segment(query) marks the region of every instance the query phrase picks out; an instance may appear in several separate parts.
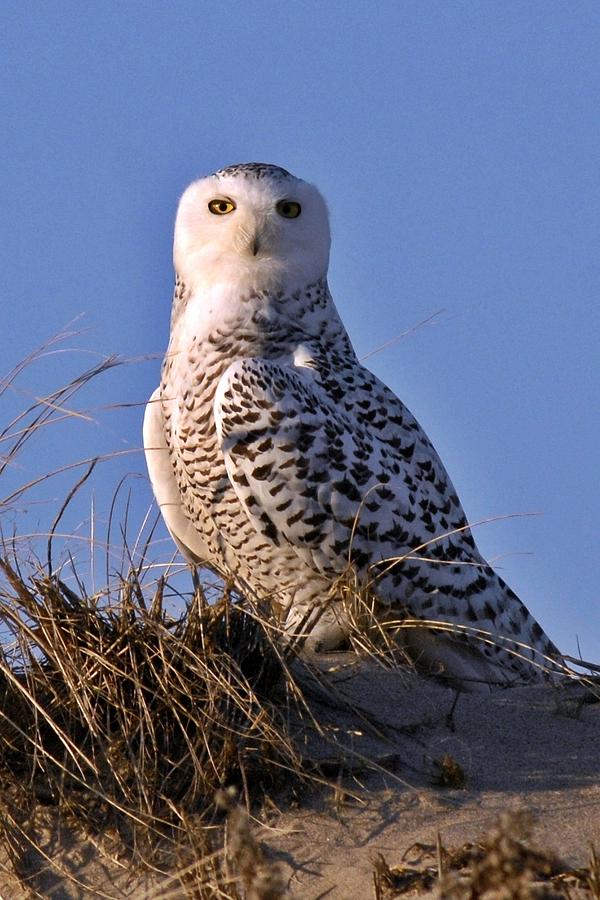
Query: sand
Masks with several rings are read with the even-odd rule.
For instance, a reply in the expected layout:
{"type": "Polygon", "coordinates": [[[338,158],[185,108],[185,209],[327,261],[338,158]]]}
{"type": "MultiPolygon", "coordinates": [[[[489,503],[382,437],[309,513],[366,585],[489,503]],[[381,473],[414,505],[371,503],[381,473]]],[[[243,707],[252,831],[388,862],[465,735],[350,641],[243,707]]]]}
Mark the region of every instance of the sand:
{"type": "Polygon", "coordinates": [[[481,837],[507,808],[531,810],[535,823],[533,837],[539,847],[553,850],[572,864],[584,864],[588,859],[590,841],[600,849],[600,704],[594,694],[573,684],[564,690],[541,686],[503,689],[487,693],[460,693],[420,677],[368,669],[346,681],[341,670],[335,686],[353,708],[365,711],[386,737],[375,739],[356,716],[323,710],[320,718],[325,721],[327,711],[339,728],[364,732],[353,737],[354,749],[381,763],[381,772],[366,767],[344,782],[357,797],[336,798],[319,791],[304,799],[304,809],[283,815],[277,824],[291,833],[270,838],[269,845],[281,852],[289,871],[292,896],[336,900],[372,896],[373,858],[380,852],[391,866],[401,864],[404,851],[417,842],[435,846],[438,831],[445,847],[455,847],[481,837]],[[440,787],[440,760],[446,755],[457,761],[464,774],[464,787],[440,787]]]}

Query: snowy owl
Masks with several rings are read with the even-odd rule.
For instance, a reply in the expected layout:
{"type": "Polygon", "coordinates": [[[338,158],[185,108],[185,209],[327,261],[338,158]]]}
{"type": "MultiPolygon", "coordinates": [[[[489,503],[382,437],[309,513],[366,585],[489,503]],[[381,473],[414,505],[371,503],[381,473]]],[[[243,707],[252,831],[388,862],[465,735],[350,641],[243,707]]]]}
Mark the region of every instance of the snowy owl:
{"type": "Polygon", "coordinates": [[[415,661],[427,670],[480,681],[537,680],[544,667],[561,667],[560,654],[524,605],[478,552],[455,490],[431,442],[403,402],[358,361],[327,285],[330,234],[326,204],[316,188],[275,165],[251,163],[230,166],[191,184],[181,198],[176,219],[174,242],[175,285],[169,346],[163,363],[161,383],[147,404],[143,439],[152,486],[169,532],[187,561],[211,567],[232,581],[247,596],[270,599],[289,633],[303,630],[312,649],[333,649],[343,644],[350,626],[339,586],[350,572],[382,621],[435,620],[445,627],[399,628],[415,661]]]}

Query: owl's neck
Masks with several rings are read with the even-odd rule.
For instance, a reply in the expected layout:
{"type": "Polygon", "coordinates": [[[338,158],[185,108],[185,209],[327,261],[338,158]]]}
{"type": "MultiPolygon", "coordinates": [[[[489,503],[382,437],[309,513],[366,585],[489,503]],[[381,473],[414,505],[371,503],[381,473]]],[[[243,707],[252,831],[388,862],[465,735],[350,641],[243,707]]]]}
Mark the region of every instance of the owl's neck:
{"type": "Polygon", "coordinates": [[[316,340],[344,349],[351,348],[348,336],[338,315],[325,278],[310,284],[255,288],[233,284],[216,283],[202,290],[189,291],[178,277],[173,304],[171,350],[186,350],[192,343],[237,340],[242,336],[259,351],[261,346],[276,344],[292,348],[299,343],[316,340]]]}

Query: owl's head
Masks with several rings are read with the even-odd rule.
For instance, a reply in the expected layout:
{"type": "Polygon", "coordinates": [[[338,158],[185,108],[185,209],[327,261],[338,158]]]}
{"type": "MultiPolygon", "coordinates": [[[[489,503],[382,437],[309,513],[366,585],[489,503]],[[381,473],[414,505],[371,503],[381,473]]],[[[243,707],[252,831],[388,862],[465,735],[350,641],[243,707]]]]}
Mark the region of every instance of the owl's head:
{"type": "Polygon", "coordinates": [[[191,184],[181,198],[176,219],[174,243],[174,260],[176,271],[191,290],[225,283],[243,289],[293,289],[326,277],[329,256],[330,234],[326,204],[316,188],[276,166],[257,163],[247,163],[228,167],[191,184]]]}

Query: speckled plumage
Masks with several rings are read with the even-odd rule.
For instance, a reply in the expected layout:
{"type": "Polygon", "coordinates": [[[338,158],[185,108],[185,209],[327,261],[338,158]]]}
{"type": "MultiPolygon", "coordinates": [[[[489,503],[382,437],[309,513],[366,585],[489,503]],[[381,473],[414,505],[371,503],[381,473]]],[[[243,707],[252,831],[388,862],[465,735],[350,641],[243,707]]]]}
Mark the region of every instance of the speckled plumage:
{"type": "MultiPolygon", "coordinates": [[[[329,233],[325,204],[316,189],[276,166],[244,164],[226,168],[188,187],[179,207],[175,239],[176,284],[169,347],[163,366],[162,381],[147,408],[144,439],[153,488],[172,536],[188,560],[208,564],[233,579],[240,589],[289,609],[287,628],[297,627],[309,609],[323,604],[349,565],[370,591],[382,616],[434,619],[490,632],[493,641],[468,641],[418,628],[407,644],[428,666],[473,679],[536,678],[547,657],[559,661],[559,653],[521,602],[479,554],[453,486],[429,439],[401,401],[358,361],[326,285],[329,233]],[[225,198],[235,206],[227,215],[211,215],[208,204],[213,197],[225,198]],[[277,213],[278,202],[300,202],[301,215],[290,220],[277,213]]],[[[314,646],[333,647],[342,642],[347,625],[341,603],[334,598],[310,635],[314,646]]]]}

